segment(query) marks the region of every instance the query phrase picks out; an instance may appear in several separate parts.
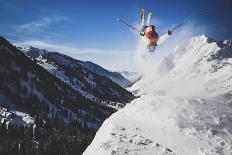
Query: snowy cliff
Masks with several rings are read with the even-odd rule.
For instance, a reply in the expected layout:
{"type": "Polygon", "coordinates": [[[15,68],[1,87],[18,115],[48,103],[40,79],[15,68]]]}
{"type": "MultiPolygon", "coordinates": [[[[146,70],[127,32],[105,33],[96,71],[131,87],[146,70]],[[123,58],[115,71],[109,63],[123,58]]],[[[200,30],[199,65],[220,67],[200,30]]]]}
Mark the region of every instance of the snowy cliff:
{"type": "Polygon", "coordinates": [[[130,88],[131,92],[136,90],[141,97],[133,101],[124,108],[115,113],[105,121],[97,133],[93,141],[84,153],[84,155],[125,154],[199,154],[230,154],[232,151],[232,59],[232,47],[230,42],[218,42],[203,35],[189,39],[177,46],[166,56],[152,64],[144,73],[143,78],[130,88]]]}

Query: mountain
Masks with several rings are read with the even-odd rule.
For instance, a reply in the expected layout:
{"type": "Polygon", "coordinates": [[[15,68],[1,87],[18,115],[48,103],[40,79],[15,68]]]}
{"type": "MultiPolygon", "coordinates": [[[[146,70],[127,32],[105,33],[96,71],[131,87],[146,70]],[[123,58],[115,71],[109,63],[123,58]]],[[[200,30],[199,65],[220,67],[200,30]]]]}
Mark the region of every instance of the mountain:
{"type": "Polygon", "coordinates": [[[232,48],[231,44],[217,41],[204,35],[201,35],[182,42],[170,49],[170,53],[159,61],[153,61],[144,71],[142,79],[133,85],[130,89],[138,92],[139,98],[133,101],[129,104],[106,119],[101,127],[97,132],[93,141],[83,154],[88,155],[93,154],[97,155],[112,154],[184,154],[192,155],[201,154],[231,154],[232,150],[232,76],[232,48]]]}
{"type": "Polygon", "coordinates": [[[4,38],[0,36],[0,122],[0,133],[1,137],[0,142],[0,154],[81,154],[92,140],[96,131],[101,125],[103,121],[116,111],[115,106],[119,105],[124,106],[126,102],[130,102],[133,98],[133,95],[107,78],[96,75],[77,64],[75,60],[57,53],[49,53],[45,50],[33,51],[29,57],[26,53],[29,49],[22,51],[14,46],[4,38]],[[97,99],[82,94],[71,81],[69,78],[72,78],[74,82],[80,80],[84,85],[86,92],[94,95],[98,97],[97,99]],[[60,58],[67,58],[63,61],[59,62],[60,58]],[[46,55],[47,60],[43,60],[43,55],[46,55]],[[39,57],[35,59],[31,56],[39,57]],[[55,60],[53,62],[48,60],[55,60]]]}
{"type": "Polygon", "coordinates": [[[122,76],[129,80],[132,84],[131,85],[137,81],[141,78],[141,74],[136,72],[124,71],[118,71],[116,72],[122,75],[122,76]]]}
{"type": "Polygon", "coordinates": [[[109,103],[113,106],[123,106],[124,103],[128,102],[134,98],[131,93],[127,91],[112,80],[113,79],[118,79],[118,82],[126,80],[125,78],[121,78],[121,75],[112,73],[108,71],[97,65],[90,62],[85,62],[78,60],[76,60],[68,56],[55,52],[51,52],[31,47],[23,51],[32,58],[37,61],[38,64],[43,67],[50,72],[58,77],[63,81],[71,86],[83,95],[94,100],[99,100],[99,102],[109,103]]]}
{"type": "MultiPolygon", "coordinates": [[[[125,78],[120,74],[116,72],[113,72],[109,71],[98,65],[89,61],[84,61],[76,60],[75,59],[76,64],[81,65],[86,69],[98,75],[103,76],[111,80],[119,85],[124,88],[131,84],[131,82],[125,78]]],[[[27,53],[27,55],[35,59],[40,57],[41,56],[45,57],[48,55],[46,54],[51,54],[51,53],[55,54],[54,52],[49,52],[45,50],[40,49],[32,47],[28,47],[30,48],[22,49],[20,49],[27,53]]],[[[58,57],[63,57],[61,58],[64,62],[64,59],[68,59],[65,61],[75,61],[70,57],[57,53],[56,54],[60,56],[58,57]]]]}
{"type": "Polygon", "coordinates": [[[113,81],[121,86],[125,88],[132,84],[132,82],[127,79],[120,74],[116,72],[111,72],[105,69],[100,66],[89,61],[85,61],[87,62],[82,62],[82,63],[85,67],[89,69],[93,72],[97,74],[105,77],[112,80],[113,81]]]}

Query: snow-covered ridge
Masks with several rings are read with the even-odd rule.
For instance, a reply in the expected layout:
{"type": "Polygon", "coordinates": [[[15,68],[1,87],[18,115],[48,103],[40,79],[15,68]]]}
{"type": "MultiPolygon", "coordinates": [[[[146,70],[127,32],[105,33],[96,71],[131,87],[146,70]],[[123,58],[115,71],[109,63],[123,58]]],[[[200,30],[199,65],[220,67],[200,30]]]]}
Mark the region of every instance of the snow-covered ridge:
{"type": "Polygon", "coordinates": [[[168,56],[152,64],[150,64],[151,68],[144,72],[142,79],[129,89],[136,89],[141,97],[133,101],[124,108],[115,113],[105,121],[97,133],[94,140],[84,153],[84,155],[97,154],[95,155],[114,154],[194,154],[231,154],[232,150],[232,77],[232,55],[231,44],[224,44],[216,41],[206,36],[203,35],[192,38],[183,42],[172,49],[168,56]]]}
{"type": "MultiPolygon", "coordinates": [[[[133,83],[131,82],[120,74],[116,73],[118,72],[113,72],[109,71],[98,65],[94,63],[89,61],[85,61],[77,60],[77,61],[89,70],[97,74],[105,77],[111,80],[119,85],[124,88],[125,88],[133,83]]],[[[29,48],[20,48],[20,50],[21,50],[31,57],[35,59],[43,60],[43,56],[50,52],[49,51],[37,48],[31,47],[27,47],[29,48]]],[[[61,58],[60,60],[61,62],[63,58],[61,58]]],[[[72,63],[70,62],[66,62],[70,64],[72,63]]]]}
{"type": "Polygon", "coordinates": [[[93,72],[99,75],[106,77],[110,79],[124,88],[125,88],[131,85],[133,83],[129,80],[131,79],[128,79],[120,74],[116,72],[112,72],[105,69],[100,66],[89,61],[83,62],[82,60],[81,62],[82,64],[93,72]]]}
{"type": "Polygon", "coordinates": [[[141,78],[141,73],[129,71],[113,71],[119,73],[120,73],[120,74],[131,82],[133,83],[137,81],[137,80],[141,78]]]}
{"type": "Polygon", "coordinates": [[[31,57],[34,58],[38,58],[42,56],[47,53],[47,51],[42,49],[35,48],[31,46],[27,48],[21,48],[21,50],[31,57]]]}
{"type": "Polygon", "coordinates": [[[111,72],[91,62],[86,62],[74,59],[63,54],[55,52],[50,52],[36,48],[30,47],[30,48],[23,50],[30,57],[37,61],[38,64],[63,81],[77,91],[83,96],[98,102],[103,105],[113,107],[117,109],[123,106],[122,102],[128,102],[127,99],[131,100],[129,96],[132,96],[130,92],[127,91],[119,85],[127,86],[132,83],[126,79],[120,74],[111,72]],[[112,82],[116,80],[118,82],[112,82]]]}

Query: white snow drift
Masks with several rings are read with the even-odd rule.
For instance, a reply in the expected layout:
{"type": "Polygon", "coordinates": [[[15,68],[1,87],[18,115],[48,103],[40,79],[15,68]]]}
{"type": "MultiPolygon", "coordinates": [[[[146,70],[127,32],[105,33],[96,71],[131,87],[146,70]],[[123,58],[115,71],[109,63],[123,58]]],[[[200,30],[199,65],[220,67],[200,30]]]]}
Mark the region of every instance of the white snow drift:
{"type": "Polygon", "coordinates": [[[133,91],[137,90],[141,97],[135,100],[124,108],[115,113],[103,123],[90,146],[86,150],[83,155],[128,154],[181,154],[185,155],[192,154],[231,154],[232,150],[232,59],[227,52],[232,52],[231,48],[231,44],[224,42],[219,43],[203,35],[187,40],[170,49],[169,54],[158,61],[151,61],[156,55],[146,58],[142,64],[142,68],[144,72],[143,78],[129,89],[133,91]]]}

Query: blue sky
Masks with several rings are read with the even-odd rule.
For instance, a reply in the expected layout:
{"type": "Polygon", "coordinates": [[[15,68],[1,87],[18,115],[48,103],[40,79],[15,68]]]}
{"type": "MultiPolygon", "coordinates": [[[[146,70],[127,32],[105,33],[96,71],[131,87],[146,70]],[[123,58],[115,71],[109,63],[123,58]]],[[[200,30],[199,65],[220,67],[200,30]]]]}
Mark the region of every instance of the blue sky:
{"type": "Polygon", "coordinates": [[[231,10],[232,2],[229,0],[175,0],[116,0],[69,0],[63,1],[59,0],[0,0],[0,34],[10,40],[26,46],[30,45],[38,47],[61,51],[78,59],[89,60],[99,64],[106,68],[115,70],[124,69],[133,70],[132,56],[136,48],[136,36],[131,30],[117,22],[116,19],[121,18],[133,24],[138,22],[141,8],[152,11],[154,21],[158,28],[160,33],[164,33],[166,30],[174,25],[187,20],[192,22],[196,25],[207,27],[206,34],[220,40],[231,38],[232,34],[231,27],[232,29],[231,10]]]}

